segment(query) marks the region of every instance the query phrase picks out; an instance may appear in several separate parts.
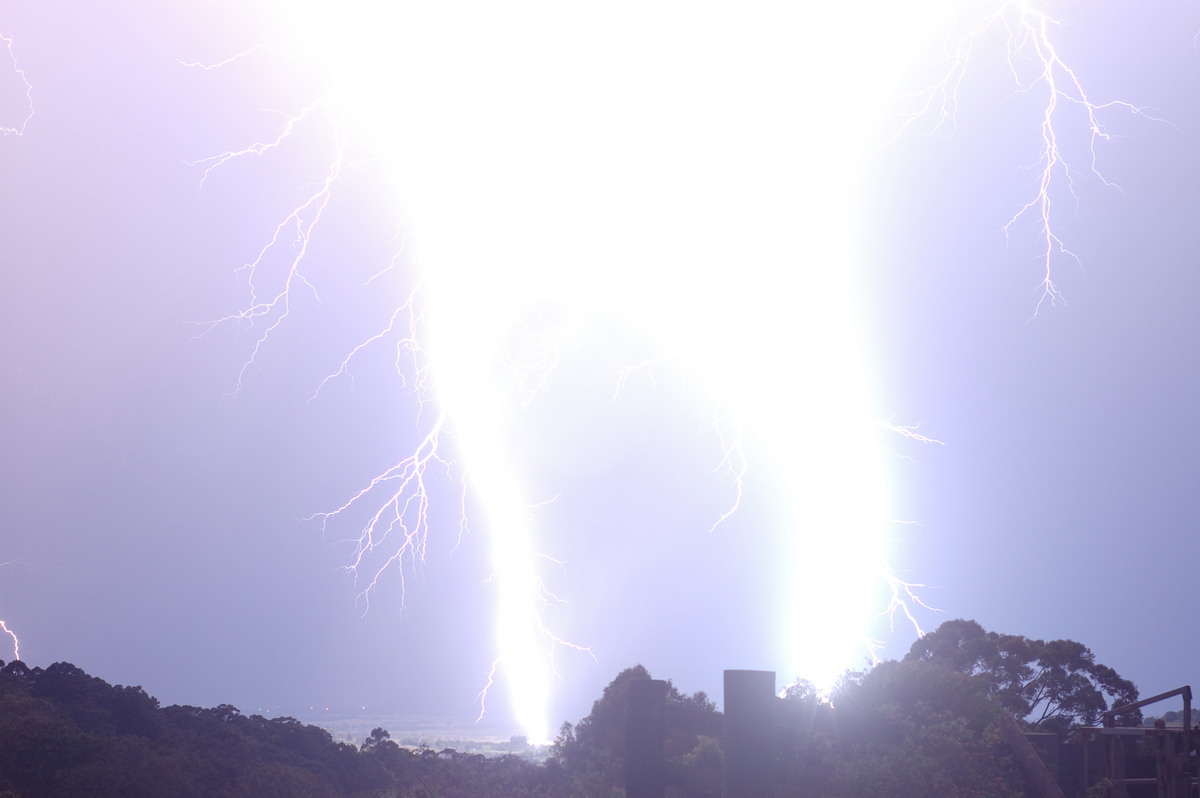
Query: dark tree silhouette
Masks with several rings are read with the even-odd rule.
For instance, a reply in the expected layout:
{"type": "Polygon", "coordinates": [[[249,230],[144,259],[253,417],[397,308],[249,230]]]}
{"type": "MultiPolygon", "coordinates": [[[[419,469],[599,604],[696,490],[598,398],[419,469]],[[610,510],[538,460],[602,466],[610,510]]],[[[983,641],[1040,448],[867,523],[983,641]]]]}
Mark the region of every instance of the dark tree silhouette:
{"type": "MultiPolygon", "coordinates": [[[[971,677],[984,685],[989,696],[1017,718],[1045,731],[1064,731],[1073,726],[1098,724],[1103,713],[1111,707],[1132,703],[1138,699],[1137,687],[1109,667],[1096,662],[1091,649],[1073,640],[1046,641],[986,631],[976,621],[959,619],[946,622],[914,643],[904,661],[930,663],[971,677]]],[[[1135,725],[1140,722],[1140,711],[1134,710],[1119,719],[1122,724],[1135,725]]]]}

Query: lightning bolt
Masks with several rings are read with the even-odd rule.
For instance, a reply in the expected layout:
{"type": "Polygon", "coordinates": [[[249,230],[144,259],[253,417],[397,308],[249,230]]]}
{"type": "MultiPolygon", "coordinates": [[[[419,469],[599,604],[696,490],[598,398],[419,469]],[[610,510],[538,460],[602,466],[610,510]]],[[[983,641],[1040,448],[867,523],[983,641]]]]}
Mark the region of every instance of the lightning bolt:
{"type": "MultiPolygon", "coordinates": [[[[248,303],[235,313],[201,323],[199,338],[217,327],[233,323],[262,324],[262,330],[237,376],[235,394],[242,389],[247,372],[254,366],[261,350],[289,315],[296,287],[303,286],[320,302],[315,286],[304,275],[302,269],[313,233],[317,228],[345,166],[344,141],[337,129],[336,122],[322,103],[315,103],[292,115],[288,115],[273,137],[237,150],[232,150],[187,163],[203,169],[200,186],[204,186],[215,171],[238,159],[262,156],[276,149],[306,123],[319,117],[333,126],[336,140],[335,149],[326,173],[305,199],[293,208],[277,225],[256,256],[237,270],[244,278],[249,296],[248,303]],[[274,259],[282,261],[282,268],[275,267],[274,259]]],[[[221,63],[230,63],[250,54],[249,52],[221,63]]]]}
{"type": "Polygon", "coordinates": [[[0,630],[6,634],[11,638],[13,644],[14,660],[20,660],[20,643],[16,634],[9,628],[4,620],[0,620],[0,630]]]}
{"type": "MultiPolygon", "coordinates": [[[[277,130],[249,145],[195,161],[202,186],[240,159],[266,157],[314,123],[332,126],[335,143],[324,174],[243,267],[249,302],[206,325],[249,324],[260,330],[237,379],[237,388],[289,315],[294,291],[318,292],[302,273],[312,237],[348,162],[352,139],[384,153],[375,166],[403,202],[414,244],[387,266],[417,264],[421,281],[377,332],[358,345],[318,384],[313,400],[371,346],[390,345],[417,407],[416,446],[337,507],[311,516],[327,532],[351,525],[349,569],[366,606],[387,572],[404,574],[425,561],[435,522],[434,478],[457,485],[457,541],[466,533],[468,497],[480,508],[491,544],[497,653],[480,694],[481,709],[493,684],[506,682],[527,737],[544,740],[555,651],[589,649],[564,640],[546,624],[546,610],[561,603],[545,569],[558,563],[539,550],[536,492],[521,479],[512,423],[544,399],[570,345],[595,317],[616,318],[665,355],[618,370],[614,396],[634,373],[689,379],[720,444],[718,464],[734,494],[714,530],[740,510],[751,475],[769,487],[778,535],[762,577],[786,585],[776,629],[781,659],[819,684],[836,678],[856,650],[878,651],[864,631],[873,619],[902,620],[920,634],[921,584],[905,581],[889,566],[885,474],[854,275],[858,226],[854,165],[874,144],[868,133],[877,106],[895,97],[879,71],[913,57],[907,48],[943,9],[934,2],[926,10],[880,3],[864,27],[853,11],[819,7],[794,20],[782,6],[757,6],[736,20],[699,12],[685,18],[654,10],[617,8],[585,21],[551,9],[472,7],[470,16],[413,7],[398,13],[288,6],[285,15],[306,56],[325,77],[319,98],[282,118],[277,130]]],[[[1057,21],[1030,1],[999,2],[951,46],[944,76],[922,91],[903,128],[926,119],[931,131],[953,131],[965,77],[986,36],[998,30],[1015,94],[1044,96],[1033,194],[1004,225],[1006,234],[1027,220],[1037,228],[1042,275],[1037,309],[1063,301],[1053,270],[1070,253],[1054,223],[1060,193],[1078,199],[1061,132],[1065,107],[1084,113],[1090,175],[1112,188],[1098,167],[1097,146],[1110,138],[1100,120],[1116,111],[1154,118],[1128,102],[1096,102],[1054,43],[1057,21]]],[[[885,422],[887,434],[922,445],[939,442],[912,427],[885,422]]],[[[214,69],[257,53],[283,54],[266,45],[203,68],[214,69]]]]}
{"type": "MultiPolygon", "coordinates": [[[[413,223],[419,245],[411,257],[427,264],[420,285],[379,332],[352,350],[316,391],[349,374],[352,361],[367,347],[389,341],[420,405],[418,446],[336,508],[313,516],[326,530],[365,510],[349,565],[367,602],[386,571],[404,571],[424,561],[431,532],[431,469],[457,474],[460,486],[458,536],[465,531],[467,490],[483,510],[491,544],[498,652],[479,701],[502,674],[527,737],[545,739],[548,690],[558,649],[588,650],[555,634],[544,620],[546,609],[561,602],[540,566],[556,562],[536,549],[533,503],[518,476],[509,429],[515,408],[528,408],[542,394],[582,318],[612,312],[638,327],[670,357],[665,372],[701,375],[696,392],[707,397],[733,499],[717,526],[737,512],[752,460],[781,488],[778,564],[797,586],[784,607],[784,658],[824,681],[835,677],[872,613],[874,579],[886,584],[892,613],[912,617],[913,587],[892,575],[880,552],[880,469],[875,459],[857,338],[847,309],[854,305],[842,268],[805,270],[802,289],[793,264],[835,253],[841,265],[849,236],[844,168],[829,176],[819,202],[812,202],[755,160],[747,171],[717,163],[713,189],[695,187],[694,169],[720,141],[690,143],[661,163],[646,156],[680,149],[687,127],[654,109],[652,94],[633,77],[654,51],[638,39],[635,61],[609,77],[573,58],[568,74],[589,89],[558,91],[625,112],[608,94],[617,85],[657,120],[646,145],[606,121],[595,132],[572,121],[554,142],[580,137],[597,156],[594,162],[558,152],[538,134],[578,115],[595,116],[578,98],[552,117],[511,88],[542,77],[502,54],[493,62],[518,75],[454,74],[455,61],[422,42],[354,45],[353,52],[371,58],[381,53],[420,54],[417,63],[359,64],[336,41],[336,29],[323,24],[317,46],[343,74],[339,106],[380,114],[373,75],[439,74],[438,90],[424,95],[419,83],[405,84],[405,102],[429,128],[379,117],[373,124],[385,139],[400,130],[413,157],[395,166],[395,184],[419,199],[413,223]],[[481,145],[472,119],[453,116],[477,108],[517,122],[514,134],[481,145]],[[715,213],[696,202],[720,198],[716,216],[730,229],[702,248],[691,227],[715,213]],[[584,196],[544,166],[559,158],[586,166],[580,182],[596,193],[584,196]],[[794,368],[781,368],[769,341],[813,342],[835,340],[839,346],[797,348],[794,368]],[[798,221],[821,245],[797,250],[792,230],[798,221]],[[539,317],[538,307],[563,308],[568,322],[556,326],[539,317]],[[735,261],[751,271],[733,285],[718,266],[735,261]],[[542,241],[513,235],[539,217],[542,241]],[[594,218],[622,237],[596,241],[594,218]],[[845,611],[812,612],[833,595],[845,611]],[[564,189],[579,207],[546,201],[564,189]],[[801,374],[836,387],[824,393],[801,374]],[[794,296],[821,297],[797,309],[794,296]],[[629,185],[646,187],[645,197],[628,194],[629,185]],[[744,208],[725,199],[753,198],[744,208]],[[529,183],[515,198],[506,192],[529,183]],[[504,268],[487,268],[499,256],[504,268]]],[[[279,224],[259,254],[242,267],[251,297],[245,308],[208,324],[257,323],[262,328],[238,377],[238,385],[290,312],[290,295],[300,285],[316,294],[302,270],[310,239],[346,160],[339,147],[323,182],[279,224]]],[[[771,54],[726,82],[718,100],[767,132],[764,150],[779,158],[790,180],[810,162],[795,156],[797,129],[810,138],[813,149],[852,153],[858,138],[808,130],[796,105],[769,99],[808,62],[790,63],[795,42],[772,39],[771,54]]],[[[335,104],[322,98],[289,115],[271,136],[194,162],[203,185],[240,158],[266,157],[335,104]]],[[[467,39],[449,49],[485,64],[500,38],[467,39]]],[[[824,90],[818,98],[855,120],[864,107],[824,90]]],[[[404,33],[443,23],[435,17],[374,26],[404,33]]],[[[699,130],[706,105],[697,96],[679,110],[699,130]]],[[[527,38],[515,19],[495,20],[516,40],[527,38]]],[[[708,57],[698,44],[684,56],[702,66],[708,57]]],[[[613,28],[608,34],[627,40],[630,30],[613,28]]]]}
{"type": "MultiPolygon", "coordinates": [[[[12,125],[0,123],[0,134],[6,135],[23,136],[28,125],[34,116],[33,93],[33,87],[19,63],[15,53],[13,36],[0,32],[0,41],[11,65],[12,73],[22,86],[25,100],[25,110],[19,122],[12,125]]],[[[20,641],[15,633],[4,620],[0,619],[0,630],[12,640],[14,660],[20,660],[20,641]]],[[[0,567],[11,563],[0,563],[0,567]]]]}
{"type": "Polygon", "coordinates": [[[0,41],[11,65],[12,73],[23,88],[25,103],[25,108],[19,122],[12,124],[5,124],[0,121],[0,134],[6,135],[22,136],[35,114],[33,100],[33,87],[24,70],[19,64],[14,47],[14,40],[12,36],[0,32],[0,41]]]}
{"type": "MultiPolygon", "coordinates": [[[[332,381],[348,376],[353,360],[371,346],[387,341],[396,347],[396,371],[411,384],[419,408],[417,424],[423,431],[415,448],[397,463],[376,476],[339,507],[310,516],[326,532],[361,508],[368,508],[366,519],[350,542],[355,550],[346,568],[354,576],[365,610],[385,572],[398,572],[403,603],[406,570],[423,563],[428,550],[431,510],[430,470],[436,468],[444,478],[458,472],[459,494],[458,540],[467,530],[467,472],[443,453],[451,417],[456,428],[496,429],[498,420],[481,418],[474,408],[461,407],[451,414],[446,408],[450,369],[444,369],[436,388],[421,330],[426,323],[419,286],[393,314],[384,328],[351,350],[337,368],[320,382],[310,402],[332,381]],[[424,410],[440,396],[440,409],[427,415],[424,410]]],[[[528,509],[518,500],[519,486],[511,482],[483,500],[495,525],[505,527],[496,533],[492,559],[496,569],[491,581],[497,586],[502,654],[493,664],[480,697],[481,716],[498,668],[504,663],[530,681],[543,686],[550,678],[543,665],[514,664],[548,644],[551,663],[554,649],[563,647],[589,654],[589,649],[559,637],[540,619],[543,608],[562,601],[546,584],[534,564],[549,559],[534,550],[528,538],[528,509]]],[[[247,373],[289,315],[294,291],[300,285],[317,297],[316,287],[304,277],[303,268],[311,240],[345,165],[345,139],[340,136],[324,179],[280,222],[256,256],[237,270],[244,276],[250,300],[240,311],[203,323],[200,337],[225,324],[257,324],[262,328],[238,374],[235,393],[241,390],[247,373]]],[[[337,126],[324,101],[317,101],[292,114],[280,114],[282,121],[275,133],[249,144],[188,163],[202,170],[201,188],[220,170],[241,159],[266,156],[318,118],[337,126]]],[[[556,361],[557,343],[545,340],[540,347],[541,362],[524,362],[509,353],[509,370],[525,384],[526,402],[531,401],[556,361]]],[[[533,739],[547,739],[548,708],[535,696],[542,688],[525,687],[520,722],[533,739]]],[[[480,471],[505,473],[501,443],[481,443],[494,437],[493,432],[466,433],[480,471]]],[[[209,70],[229,65],[259,53],[281,54],[272,48],[256,47],[215,64],[180,62],[184,66],[209,70]]]]}
{"type": "Polygon", "coordinates": [[[1102,120],[1114,111],[1165,123],[1148,109],[1120,100],[1097,101],[1089,94],[1078,71],[1061,55],[1053,33],[1064,24],[1044,10],[1044,4],[1030,0],[1009,0],[993,4],[993,10],[951,46],[948,68],[941,79],[914,95],[922,101],[907,115],[901,130],[920,119],[930,122],[930,131],[955,130],[961,91],[975,52],[989,33],[999,31],[1004,43],[1004,63],[1013,85],[1013,94],[1041,97],[1038,153],[1032,167],[1034,188],[1032,194],[1002,227],[1007,238],[1021,221],[1031,220],[1039,243],[1040,280],[1034,316],[1046,305],[1052,306],[1065,302],[1055,278],[1058,262],[1064,258],[1079,263],[1079,258],[1065,243],[1055,222],[1057,198],[1064,190],[1076,206],[1079,202],[1075,181],[1080,173],[1065,154],[1065,129],[1083,127],[1088,175],[1105,187],[1120,190],[1099,168],[1098,146],[1113,139],[1102,120]],[[1083,116],[1081,122],[1064,122],[1066,111],[1073,108],[1083,116]]]}
{"type": "MultiPolygon", "coordinates": [[[[8,626],[5,620],[0,619],[0,632],[7,634],[12,641],[13,649],[13,656],[14,660],[20,660],[20,642],[18,637],[14,631],[8,626]]],[[[15,561],[0,562],[0,568],[13,564],[15,561]]]]}

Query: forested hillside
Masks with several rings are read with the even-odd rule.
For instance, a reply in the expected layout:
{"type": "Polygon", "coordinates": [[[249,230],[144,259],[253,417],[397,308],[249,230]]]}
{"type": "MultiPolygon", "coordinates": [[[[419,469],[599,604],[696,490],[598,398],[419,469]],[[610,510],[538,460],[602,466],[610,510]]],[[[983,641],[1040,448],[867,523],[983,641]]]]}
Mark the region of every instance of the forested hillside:
{"type": "Polygon", "coordinates": [[[191,798],[340,798],[344,796],[550,796],[553,771],[510,755],[493,759],[450,751],[409,751],[393,743],[382,728],[360,746],[335,742],[327,731],[289,718],[246,716],[228,704],[212,708],[162,706],[139,687],[112,686],[68,663],[56,663],[42,670],[15,661],[0,669],[0,798],[48,798],[52,797],[191,798]]]}
{"type": "MultiPolygon", "coordinates": [[[[236,707],[163,706],[139,687],[111,685],[64,661],[39,669],[15,661],[0,667],[0,798],[138,797],[209,798],[466,798],[470,797],[619,798],[624,794],[627,709],[631,682],[652,677],[640,664],[620,672],[578,724],[564,723],[544,765],[511,754],[493,758],[451,750],[409,749],[397,744],[379,727],[358,745],[334,740],[328,731],[293,719],[243,715],[236,707]]],[[[908,798],[912,796],[1017,798],[1028,793],[1029,786],[997,728],[1005,714],[1031,729],[1067,734],[1080,725],[1092,725],[1107,708],[1137,700],[1137,689],[1075,641],[1042,641],[984,631],[975,621],[949,621],[917,642],[904,660],[884,662],[865,672],[847,675],[829,698],[800,681],[777,702],[772,759],[787,776],[785,795],[830,798],[908,798]]],[[[686,695],[667,682],[666,702],[684,722],[667,728],[666,760],[715,773],[722,767],[720,712],[703,692],[686,695]]],[[[671,787],[668,796],[712,794],[709,786],[687,792],[671,787]]],[[[1120,720],[1134,726],[1141,718],[1135,709],[1120,720]]]]}

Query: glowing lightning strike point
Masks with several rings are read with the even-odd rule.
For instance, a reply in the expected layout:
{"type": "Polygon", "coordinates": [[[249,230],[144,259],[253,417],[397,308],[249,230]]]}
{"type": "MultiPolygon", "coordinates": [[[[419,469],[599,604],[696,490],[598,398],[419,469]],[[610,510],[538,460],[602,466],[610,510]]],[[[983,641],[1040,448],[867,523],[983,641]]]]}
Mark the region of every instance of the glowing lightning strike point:
{"type": "Polygon", "coordinates": [[[1060,134],[1060,104],[1066,102],[1082,111],[1087,132],[1090,173],[1104,186],[1120,190],[1118,185],[1104,176],[1097,163],[1097,143],[1111,140],[1100,118],[1104,111],[1119,109],[1158,122],[1166,122],[1148,113],[1149,109],[1118,100],[1098,102],[1091,99],[1075,69],[1063,59],[1055,45],[1051,28],[1063,24],[1032,5],[1031,0],[1006,0],[959,40],[950,59],[950,66],[943,78],[916,95],[924,100],[918,109],[906,117],[901,129],[922,118],[933,117],[932,131],[955,128],[959,93],[972,56],[980,39],[992,28],[1003,28],[1006,42],[1006,65],[1019,94],[1044,93],[1040,125],[1040,152],[1035,164],[1037,171],[1034,195],[1016,211],[1003,228],[1007,238],[1016,223],[1029,215],[1035,219],[1041,248],[1041,281],[1034,316],[1047,302],[1052,306],[1065,301],[1054,277],[1054,264],[1060,255],[1079,261],[1057,232],[1053,219],[1055,184],[1065,180],[1066,190],[1076,203],[1075,172],[1064,155],[1060,134]]]}
{"type": "Polygon", "coordinates": [[[0,39],[7,54],[14,73],[20,80],[24,87],[24,93],[26,100],[26,111],[19,124],[11,126],[7,125],[0,125],[0,134],[22,136],[27,126],[32,119],[35,113],[33,102],[33,87],[19,63],[14,50],[14,41],[12,37],[0,32],[0,39]]]}

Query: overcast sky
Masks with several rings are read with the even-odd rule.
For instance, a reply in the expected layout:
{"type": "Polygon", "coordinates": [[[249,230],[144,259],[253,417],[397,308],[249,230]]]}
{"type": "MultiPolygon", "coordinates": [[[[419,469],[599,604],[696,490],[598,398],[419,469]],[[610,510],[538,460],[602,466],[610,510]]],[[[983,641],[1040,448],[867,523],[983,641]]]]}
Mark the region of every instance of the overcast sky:
{"type": "MultiPolygon", "coordinates": [[[[231,162],[212,180],[189,162],[246,144],[278,124],[263,108],[301,108],[314,80],[308,66],[273,57],[209,72],[179,62],[215,62],[248,48],[273,25],[267,13],[136,3],[5,2],[0,23],[34,98],[29,120],[22,78],[0,63],[0,128],[25,128],[0,143],[0,615],[20,637],[22,659],[35,666],[65,659],[113,683],[140,684],[163,701],[301,713],[309,705],[459,717],[471,714],[496,652],[486,523],[459,534],[457,471],[443,468],[430,477],[436,508],[425,562],[384,579],[367,612],[346,566],[354,524],[323,530],[305,517],[334,508],[412,449],[422,422],[411,386],[396,375],[389,345],[368,352],[352,372],[309,398],[352,348],[382,328],[414,283],[408,263],[364,286],[396,254],[405,216],[366,156],[345,169],[313,241],[306,274],[314,289],[295,293],[290,317],[243,373],[262,326],[196,324],[237,312],[248,300],[236,268],[254,257],[291,206],[327,173],[328,130],[272,157],[231,162]]],[[[1153,111],[1101,109],[1111,139],[1097,143],[1096,164],[1113,188],[1089,172],[1084,119],[1068,108],[1062,118],[1077,200],[1056,184],[1055,229],[1079,260],[1055,257],[1056,281],[1066,303],[1040,305],[1039,237],[1030,218],[1003,226],[1035,194],[1041,138],[1038,92],[1014,93],[993,35],[971,63],[955,128],[929,136],[927,119],[889,143],[882,132],[855,167],[853,235],[865,257],[856,283],[876,409],[897,424],[914,425],[943,443],[918,446],[897,437],[886,459],[893,519],[889,560],[902,579],[925,584],[921,625],[966,616],[995,631],[1080,641],[1149,694],[1191,682],[1199,642],[1188,630],[1200,543],[1193,524],[1200,434],[1195,423],[1200,139],[1196,94],[1200,7],[1177,0],[1152,4],[1063,4],[1055,40],[1097,104],[1119,99],[1153,111]]],[[[553,616],[563,635],[590,647],[594,657],[559,651],[551,723],[579,719],[617,671],[638,662],[682,688],[719,694],[722,668],[775,667],[770,640],[779,610],[769,479],[748,470],[744,511],[710,532],[736,494],[720,467],[721,449],[686,381],[632,379],[614,401],[614,364],[589,369],[626,330],[602,323],[573,337],[562,380],[591,390],[530,410],[549,446],[519,452],[530,504],[549,500],[537,523],[561,531],[546,547],[557,560],[553,589],[571,602],[553,616]]],[[[909,78],[879,63],[896,96],[923,87],[944,65],[938,47],[925,43],[909,78]]],[[[916,632],[899,624],[883,653],[902,656],[916,632]]],[[[763,341],[778,362],[815,341],[763,341]]],[[[812,94],[816,73],[797,77],[797,97],[812,94]]],[[[812,125],[839,124],[812,108],[812,125]]]]}

